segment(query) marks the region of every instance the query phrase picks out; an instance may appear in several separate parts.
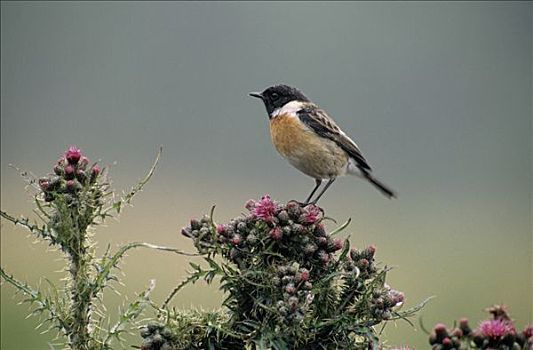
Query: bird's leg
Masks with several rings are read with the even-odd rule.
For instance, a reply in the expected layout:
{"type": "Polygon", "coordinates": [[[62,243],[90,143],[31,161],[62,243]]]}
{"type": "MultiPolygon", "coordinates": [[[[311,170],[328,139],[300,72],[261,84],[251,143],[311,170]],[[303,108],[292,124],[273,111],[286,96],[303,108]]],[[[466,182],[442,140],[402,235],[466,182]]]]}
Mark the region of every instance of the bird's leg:
{"type": "Polygon", "coordinates": [[[312,197],[315,193],[322,183],[322,180],[320,179],[315,179],[316,184],[312,191],[306,200],[303,204],[305,205],[309,204],[310,201],[312,197]]]}
{"type": "Polygon", "coordinates": [[[316,204],[321,197],[330,186],[336,179],[337,178],[332,178],[328,180],[328,181],[321,191],[315,199],[315,200],[310,203],[311,204],[316,204]]]}

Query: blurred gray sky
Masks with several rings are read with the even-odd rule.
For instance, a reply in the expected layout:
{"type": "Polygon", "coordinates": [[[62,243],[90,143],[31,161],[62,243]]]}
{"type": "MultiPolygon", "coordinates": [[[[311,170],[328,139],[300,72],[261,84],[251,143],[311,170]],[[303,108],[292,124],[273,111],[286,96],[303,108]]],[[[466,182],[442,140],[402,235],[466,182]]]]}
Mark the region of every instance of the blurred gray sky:
{"type": "MultiPolygon", "coordinates": [[[[439,296],[425,311],[427,323],[470,315],[482,317],[480,310],[492,303],[508,302],[518,320],[532,320],[532,246],[531,227],[532,159],[531,127],[532,71],[532,2],[288,2],[229,2],[93,3],[1,2],[1,144],[2,208],[17,212],[30,210],[28,200],[20,195],[23,185],[7,164],[13,163],[43,175],[69,143],[82,147],[88,155],[111,165],[116,186],[124,189],[142,176],[160,144],[165,150],[157,175],[134,207],[105,239],[114,242],[140,240],[190,247],[176,236],[176,228],[216,203],[221,221],[241,213],[244,200],[268,192],[281,201],[305,198],[314,183],[282,160],[270,144],[265,108],[246,94],[280,81],[298,87],[331,114],[348,134],[352,135],[375,170],[376,175],[399,192],[398,200],[388,201],[367,184],[352,177],[338,181],[320,202],[330,215],[342,220],[352,216],[351,237],[355,245],[377,243],[381,261],[400,266],[390,275],[394,286],[405,291],[411,304],[430,294],[439,296]]],[[[18,251],[36,250],[20,233],[2,232],[2,263],[32,278],[18,251]]],[[[161,294],[171,289],[183,267],[160,278],[155,271],[136,270],[138,280],[159,277],[161,294]]],[[[393,342],[423,346],[426,337],[405,327],[390,335],[393,342]]]]}

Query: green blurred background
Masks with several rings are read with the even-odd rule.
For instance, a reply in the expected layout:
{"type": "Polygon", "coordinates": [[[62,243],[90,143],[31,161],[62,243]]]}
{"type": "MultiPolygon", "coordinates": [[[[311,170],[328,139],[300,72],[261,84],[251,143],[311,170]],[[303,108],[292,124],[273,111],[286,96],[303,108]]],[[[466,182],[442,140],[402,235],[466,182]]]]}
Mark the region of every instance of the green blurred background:
{"type": "MultiPolygon", "coordinates": [[[[342,221],[353,218],[349,232],[354,245],[377,244],[379,260],[397,266],[388,279],[392,286],[405,292],[409,306],[435,294],[436,298],[420,313],[427,327],[468,315],[475,323],[485,315],[482,310],[493,303],[507,303],[518,324],[532,321],[532,150],[531,129],[533,10],[531,2],[411,3],[322,2],[259,3],[233,2],[89,3],[1,2],[1,208],[12,213],[31,215],[32,203],[11,163],[40,175],[48,173],[57,157],[70,143],[80,146],[90,158],[110,165],[115,187],[122,191],[137,181],[147,170],[159,145],[165,146],[162,161],[151,183],[119,220],[111,220],[95,233],[100,247],[134,241],[147,241],[192,251],[191,243],[179,235],[179,228],[217,203],[216,219],[224,221],[243,212],[243,202],[269,192],[277,200],[304,199],[314,184],[278,156],[270,144],[265,108],[246,93],[281,81],[301,88],[332,115],[349,135],[353,135],[381,179],[399,192],[398,200],[388,201],[369,185],[352,177],[339,180],[321,201],[328,214],[342,221]]],[[[1,265],[35,286],[45,275],[56,281],[62,278],[60,254],[3,221],[1,237],[1,265]]],[[[144,288],[152,277],[158,281],[153,297],[160,302],[184,275],[188,260],[153,251],[134,251],[125,259],[123,296],[105,295],[111,314],[125,298],[144,288]]],[[[1,287],[1,349],[47,349],[53,335],[36,332],[37,319],[25,319],[27,306],[17,306],[11,286],[1,287]]],[[[174,301],[175,307],[212,309],[221,303],[221,293],[200,283],[183,291],[174,301]]],[[[427,349],[425,333],[401,322],[386,327],[388,343],[427,349]]]]}

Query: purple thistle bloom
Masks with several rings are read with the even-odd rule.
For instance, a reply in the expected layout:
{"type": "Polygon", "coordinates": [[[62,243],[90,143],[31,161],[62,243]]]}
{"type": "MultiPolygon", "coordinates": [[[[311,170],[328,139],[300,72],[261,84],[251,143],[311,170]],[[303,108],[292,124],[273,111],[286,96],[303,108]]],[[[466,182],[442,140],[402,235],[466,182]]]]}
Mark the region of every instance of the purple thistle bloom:
{"type": "Polygon", "coordinates": [[[497,319],[493,319],[491,320],[486,320],[480,323],[479,327],[479,331],[486,337],[491,339],[498,340],[509,334],[515,334],[515,329],[511,322],[497,319]]]}
{"type": "Polygon", "coordinates": [[[305,207],[303,212],[301,216],[301,220],[303,223],[312,224],[316,223],[316,222],[322,218],[322,213],[319,207],[318,207],[314,205],[309,205],[305,207]]]}
{"type": "Polygon", "coordinates": [[[268,194],[265,194],[260,201],[255,203],[254,207],[251,211],[254,217],[263,219],[264,221],[271,222],[273,219],[277,210],[278,210],[278,206],[271,198],[268,194]]]}
{"type": "Polygon", "coordinates": [[[78,147],[74,146],[70,146],[66,153],[65,152],[65,157],[67,160],[69,164],[77,164],[77,163],[80,159],[82,155],[81,151],[78,147]]]}

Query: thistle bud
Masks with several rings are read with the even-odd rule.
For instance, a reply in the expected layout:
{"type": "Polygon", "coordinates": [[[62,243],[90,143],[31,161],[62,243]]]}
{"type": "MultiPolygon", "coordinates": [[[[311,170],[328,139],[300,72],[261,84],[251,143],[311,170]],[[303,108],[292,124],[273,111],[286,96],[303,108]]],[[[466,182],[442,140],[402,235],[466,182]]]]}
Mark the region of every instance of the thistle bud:
{"type": "Polygon", "coordinates": [[[186,237],[190,238],[192,237],[191,228],[189,227],[183,227],[181,231],[181,234],[186,237]]]}
{"type": "Polygon", "coordinates": [[[456,328],[451,331],[451,336],[454,337],[461,338],[463,335],[463,331],[461,329],[457,328],[456,328]]]}
{"type": "Polygon", "coordinates": [[[328,244],[328,239],[325,237],[319,237],[318,236],[317,241],[318,246],[322,247],[326,247],[328,244]]]}
{"type": "Polygon", "coordinates": [[[237,230],[243,232],[246,230],[247,226],[245,222],[242,221],[237,224],[237,230]]]}
{"type": "Polygon", "coordinates": [[[371,260],[374,256],[376,251],[376,247],[373,245],[370,246],[364,249],[360,254],[369,260],[371,260]]]}
{"type": "Polygon", "coordinates": [[[251,199],[249,200],[245,203],[245,208],[250,211],[252,211],[255,207],[256,201],[251,199]]]}
{"type": "Polygon", "coordinates": [[[277,216],[281,224],[282,223],[287,223],[289,220],[289,215],[286,210],[283,210],[279,212],[277,216]]]}
{"type": "Polygon", "coordinates": [[[201,226],[200,222],[196,219],[192,219],[191,218],[190,225],[193,230],[197,230],[201,228],[201,226]]]}
{"type": "Polygon", "coordinates": [[[94,165],[91,169],[90,176],[90,181],[93,182],[95,181],[98,176],[101,172],[101,170],[99,166],[98,165],[94,165]]]}
{"type": "Polygon", "coordinates": [[[230,243],[236,246],[240,244],[242,241],[241,235],[237,234],[236,233],[233,237],[233,238],[230,239],[230,243]]]}
{"type": "Polygon", "coordinates": [[[49,179],[45,178],[41,178],[40,180],[39,178],[39,185],[41,189],[41,190],[45,191],[49,189],[50,185],[49,179]]]}
{"type": "Polygon", "coordinates": [[[87,166],[89,163],[89,159],[87,157],[83,156],[82,156],[79,161],[78,166],[79,169],[85,170],[87,166]]]}
{"type": "Polygon", "coordinates": [[[317,236],[326,236],[326,233],[324,224],[320,223],[317,223],[315,227],[314,234],[317,236]]]}
{"type": "Polygon", "coordinates": [[[291,296],[288,300],[288,304],[290,308],[294,311],[297,307],[299,302],[298,298],[294,296],[291,296]]]}
{"type": "Polygon", "coordinates": [[[61,176],[64,174],[64,167],[58,164],[59,165],[55,165],[53,170],[56,175],[61,176]]]}
{"type": "Polygon", "coordinates": [[[218,224],[216,227],[216,232],[220,235],[226,235],[227,232],[226,227],[226,226],[222,224],[218,224]]]}
{"type": "Polygon", "coordinates": [[[257,236],[254,234],[249,234],[246,238],[247,243],[251,244],[249,245],[253,245],[257,244],[258,240],[257,236]]]}
{"type": "Polygon", "coordinates": [[[65,179],[70,180],[74,178],[75,174],[75,170],[74,166],[73,166],[69,164],[64,169],[64,173],[65,179]]]}
{"type": "Polygon", "coordinates": [[[282,232],[280,228],[278,227],[274,227],[276,228],[271,229],[269,233],[269,236],[274,240],[280,240],[282,237],[282,232]]]}
{"type": "Polygon", "coordinates": [[[447,347],[451,346],[452,344],[452,342],[450,338],[449,337],[445,337],[442,341],[442,344],[447,347]]]}
{"type": "Polygon", "coordinates": [[[301,208],[299,203],[295,201],[291,201],[287,203],[286,208],[287,211],[289,215],[293,218],[299,218],[299,217],[301,213],[301,208]]]}
{"type": "Polygon", "coordinates": [[[44,195],[44,200],[47,202],[52,202],[54,199],[55,198],[53,194],[49,192],[45,192],[44,195]]]}
{"type": "Polygon", "coordinates": [[[337,251],[341,249],[344,243],[342,242],[344,241],[338,238],[336,238],[333,240],[328,242],[327,247],[327,251],[329,252],[333,252],[337,251]]]}
{"type": "Polygon", "coordinates": [[[466,318],[461,318],[463,319],[459,320],[459,327],[463,333],[465,335],[469,335],[471,332],[472,331],[469,325],[468,319],[466,318]]]}
{"type": "Polygon", "coordinates": [[[317,245],[313,244],[314,243],[309,243],[304,246],[303,250],[306,255],[310,255],[314,254],[317,250],[318,249],[317,245]]]}
{"type": "Polygon", "coordinates": [[[84,170],[78,169],[76,172],[76,178],[80,183],[84,184],[87,178],[87,176],[84,170]]]}
{"type": "Polygon", "coordinates": [[[304,282],[309,280],[310,276],[309,270],[308,270],[304,268],[300,270],[296,276],[297,280],[300,282],[304,282]]]}
{"type": "Polygon", "coordinates": [[[289,283],[285,288],[285,291],[289,294],[294,294],[296,291],[296,289],[293,283],[289,283]]]}
{"type": "Polygon", "coordinates": [[[330,260],[330,255],[324,251],[320,251],[318,254],[319,259],[327,266],[329,264],[330,260]]]}
{"type": "Polygon", "coordinates": [[[70,180],[66,181],[66,190],[70,192],[74,192],[78,190],[80,186],[79,182],[78,182],[75,180],[70,180]]]}
{"type": "Polygon", "coordinates": [[[65,157],[69,164],[77,164],[81,157],[82,156],[81,151],[80,149],[75,146],[71,146],[65,154],[65,157]]]}

